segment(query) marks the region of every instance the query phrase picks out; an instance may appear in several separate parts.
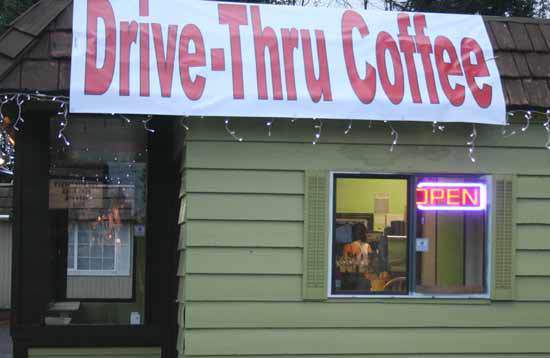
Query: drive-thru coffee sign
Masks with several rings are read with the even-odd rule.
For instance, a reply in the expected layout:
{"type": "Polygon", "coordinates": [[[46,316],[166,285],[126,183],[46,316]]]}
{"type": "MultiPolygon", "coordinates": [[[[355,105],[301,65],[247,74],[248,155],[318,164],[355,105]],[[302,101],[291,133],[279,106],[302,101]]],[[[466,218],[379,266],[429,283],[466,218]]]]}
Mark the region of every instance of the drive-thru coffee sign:
{"type": "Polygon", "coordinates": [[[74,30],[71,83],[71,112],[184,115],[354,119],[412,121],[466,122],[505,124],[505,106],[500,80],[492,49],[482,18],[477,16],[367,11],[345,9],[243,4],[190,0],[86,0],[74,2],[74,30]]]}

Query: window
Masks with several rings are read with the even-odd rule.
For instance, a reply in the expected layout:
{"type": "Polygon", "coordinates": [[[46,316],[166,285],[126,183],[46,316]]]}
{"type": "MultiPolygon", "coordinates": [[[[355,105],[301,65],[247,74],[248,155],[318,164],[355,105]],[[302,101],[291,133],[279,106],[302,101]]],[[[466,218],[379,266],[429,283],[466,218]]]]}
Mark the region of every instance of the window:
{"type": "Polygon", "coordinates": [[[404,175],[400,176],[335,174],[334,178],[333,195],[333,218],[331,246],[331,296],[337,297],[386,295],[393,296],[431,297],[436,296],[481,296],[487,294],[487,251],[488,212],[487,177],[458,175],[430,176],[404,175]]]}
{"type": "Polygon", "coordinates": [[[131,273],[132,244],[133,240],[131,236],[131,226],[127,224],[121,223],[111,228],[109,227],[108,218],[103,217],[98,217],[97,221],[76,223],[70,224],[69,233],[67,262],[68,274],[75,276],[129,276],[131,273]]]}
{"type": "Polygon", "coordinates": [[[66,132],[72,142],[70,146],[59,140],[57,132],[59,126],[54,119],[50,135],[49,195],[49,219],[52,244],[56,246],[57,301],[75,301],[74,310],[70,312],[70,324],[108,323],[113,324],[129,324],[132,314],[141,325],[145,312],[146,277],[145,270],[147,247],[145,236],[145,228],[147,224],[147,189],[148,165],[147,132],[138,126],[132,126],[122,121],[83,117],[74,117],[66,132]],[[108,301],[121,301],[114,304],[108,301]]]}

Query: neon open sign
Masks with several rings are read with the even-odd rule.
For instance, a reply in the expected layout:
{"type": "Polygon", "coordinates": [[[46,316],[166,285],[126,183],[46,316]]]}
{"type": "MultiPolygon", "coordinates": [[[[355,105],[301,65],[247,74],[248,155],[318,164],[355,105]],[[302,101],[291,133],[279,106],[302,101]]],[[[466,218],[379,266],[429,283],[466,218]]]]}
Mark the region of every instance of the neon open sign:
{"type": "Polygon", "coordinates": [[[423,182],[417,185],[416,194],[416,202],[418,209],[422,210],[457,211],[474,211],[485,210],[487,205],[487,190],[485,184],[477,183],[450,183],[428,182],[423,182]]]}

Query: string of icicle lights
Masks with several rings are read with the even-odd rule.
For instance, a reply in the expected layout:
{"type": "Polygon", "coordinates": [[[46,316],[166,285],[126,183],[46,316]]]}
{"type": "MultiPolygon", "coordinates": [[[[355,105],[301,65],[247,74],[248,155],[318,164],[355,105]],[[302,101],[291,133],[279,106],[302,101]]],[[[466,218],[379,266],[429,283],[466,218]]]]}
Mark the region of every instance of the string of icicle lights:
{"type": "MultiPolygon", "coordinates": [[[[12,92],[8,93],[0,93],[0,168],[12,174],[15,156],[15,141],[10,131],[20,131],[24,125],[23,106],[31,101],[48,102],[58,106],[58,115],[61,119],[57,137],[67,147],[71,145],[70,139],[65,132],[70,122],[69,110],[70,106],[70,97],[46,94],[38,92],[12,92]],[[13,104],[15,108],[14,122],[4,111],[6,105],[13,104]]],[[[508,138],[518,134],[516,130],[509,130],[510,120],[522,117],[523,124],[520,130],[521,134],[525,132],[531,127],[531,123],[535,115],[541,115],[546,119],[542,126],[546,133],[546,140],[543,146],[550,150],[550,108],[544,112],[533,110],[515,110],[507,112],[507,120],[506,125],[502,126],[502,137],[508,138]]],[[[478,139],[478,128],[473,124],[465,143],[467,147],[467,156],[471,162],[476,163],[476,143],[478,139]]],[[[321,142],[323,130],[323,120],[318,118],[312,118],[313,137],[311,143],[315,145],[321,142]]],[[[400,137],[398,132],[389,121],[383,121],[384,125],[389,128],[390,144],[389,151],[393,153],[400,137]]],[[[231,118],[224,118],[224,128],[228,135],[238,142],[246,141],[231,124],[231,118]]],[[[152,134],[156,131],[148,126],[154,116],[148,115],[143,119],[139,119],[145,131],[152,134]]],[[[432,134],[445,133],[445,126],[437,122],[432,122],[432,134]]],[[[266,120],[267,135],[271,137],[274,129],[275,119],[266,120]]],[[[112,116],[117,117],[130,124],[134,121],[127,115],[111,113],[112,116]]],[[[343,133],[347,137],[352,131],[354,122],[350,119],[343,133]]],[[[180,123],[185,130],[189,130],[189,126],[185,118],[180,123]]],[[[290,119],[290,124],[295,123],[295,119],[290,119]]],[[[369,129],[374,121],[369,121],[369,129]]]]}

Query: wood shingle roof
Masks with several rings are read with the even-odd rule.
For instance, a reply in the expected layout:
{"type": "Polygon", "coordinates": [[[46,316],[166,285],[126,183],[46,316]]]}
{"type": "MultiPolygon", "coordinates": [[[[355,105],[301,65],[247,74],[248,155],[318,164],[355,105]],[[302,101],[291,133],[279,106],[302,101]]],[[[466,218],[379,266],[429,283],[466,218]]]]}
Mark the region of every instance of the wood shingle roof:
{"type": "MultiPolygon", "coordinates": [[[[69,88],[71,47],[72,41],[72,0],[41,0],[14,21],[0,37],[0,89],[24,89],[67,93],[69,88]]],[[[484,17],[485,24],[495,51],[495,58],[502,80],[506,102],[509,108],[534,107],[541,109],[550,108],[550,21],[546,20],[520,18],[484,17]]]]}
{"type": "Polygon", "coordinates": [[[69,75],[72,29],[72,0],[43,0],[38,2],[16,19],[0,37],[0,86],[1,90],[12,89],[22,89],[48,91],[67,91],[69,87],[69,75]]]}
{"type": "Polygon", "coordinates": [[[485,22],[495,53],[495,57],[502,81],[508,106],[513,107],[529,106],[543,108],[550,108],[550,22],[532,19],[486,17],[485,22]]]}

